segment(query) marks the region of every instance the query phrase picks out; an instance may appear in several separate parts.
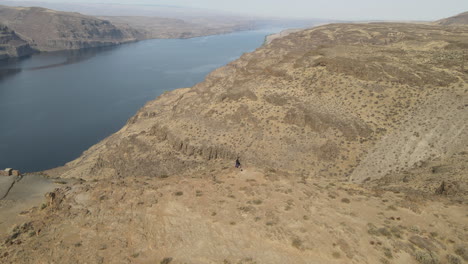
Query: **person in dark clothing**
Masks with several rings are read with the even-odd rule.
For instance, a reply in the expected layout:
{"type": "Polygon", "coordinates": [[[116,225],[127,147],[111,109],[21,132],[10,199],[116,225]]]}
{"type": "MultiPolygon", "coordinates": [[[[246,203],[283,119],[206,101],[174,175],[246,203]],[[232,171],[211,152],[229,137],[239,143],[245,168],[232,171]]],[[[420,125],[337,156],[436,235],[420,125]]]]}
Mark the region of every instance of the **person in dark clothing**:
{"type": "Polygon", "coordinates": [[[239,158],[237,158],[235,163],[235,167],[237,168],[241,168],[241,164],[239,160],[239,158]]]}

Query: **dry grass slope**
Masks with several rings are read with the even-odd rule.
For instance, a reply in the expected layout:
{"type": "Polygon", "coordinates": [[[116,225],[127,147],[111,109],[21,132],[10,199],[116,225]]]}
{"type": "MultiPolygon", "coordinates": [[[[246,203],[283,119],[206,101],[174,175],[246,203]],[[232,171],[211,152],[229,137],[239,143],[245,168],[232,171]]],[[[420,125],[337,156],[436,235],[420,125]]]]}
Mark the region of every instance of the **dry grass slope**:
{"type": "MultiPolygon", "coordinates": [[[[118,174],[127,175],[141,172],[155,176],[173,174],[198,165],[204,166],[221,158],[231,159],[238,155],[251,165],[280,169],[317,176],[348,178],[353,174],[356,167],[372,157],[376,144],[388,144],[380,150],[395,157],[401,149],[414,156],[406,163],[402,160],[371,167],[378,177],[385,176],[390,164],[403,170],[427,159],[447,157],[466,148],[466,93],[468,76],[463,53],[467,45],[468,33],[466,29],[440,27],[428,25],[391,24],[329,25],[295,33],[275,41],[210,74],[205,81],[190,89],[182,89],[162,95],[158,100],[150,102],[120,131],[84,153],[82,157],[63,168],[66,177],[103,178],[118,174]],[[390,138],[409,138],[397,147],[390,138]],[[414,148],[420,149],[425,155],[414,155],[414,148]],[[453,132],[444,134],[446,128],[453,132]]],[[[352,178],[362,180],[368,177],[362,173],[352,178]]]]}

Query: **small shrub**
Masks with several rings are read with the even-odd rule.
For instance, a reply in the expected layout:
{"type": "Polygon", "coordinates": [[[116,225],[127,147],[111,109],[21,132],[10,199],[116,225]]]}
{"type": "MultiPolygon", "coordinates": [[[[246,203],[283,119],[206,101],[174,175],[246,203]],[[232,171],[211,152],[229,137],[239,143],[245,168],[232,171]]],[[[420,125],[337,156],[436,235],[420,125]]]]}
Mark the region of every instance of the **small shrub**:
{"type": "Polygon", "coordinates": [[[418,262],[422,264],[439,264],[439,261],[437,257],[434,253],[430,252],[422,251],[418,251],[415,253],[415,257],[418,262]]]}
{"type": "Polygon", "coordinates": [[[183,194],[183,192],[181,191],[177,191],[179,192],[175,192],[174,195],[177,196],[182,196],[183,194]]]}
{"type": "Polygon", "coordinates": [[[350,200],[347,198],[343,198],[342,197],[341,202],[346,203],[350,203],[350,200]]]}
{"type": "Polygon", "coordinates": [[[334,252],[333,251],[332,256],[337,259],[341,257],[341,256],[339,252],[334,252]]]}
{"type": "Polygon", "coordinates": [[[395,237],[400,238],[402,237],[402,233],[401,229],[397,226],[393,226],[390,230],[390,231],[395,237]]]}
{"type": "Polygon", "coordinates": [[[63,180],[56,180],[58,181],[54,181],[54,183],[63,185],[66,184],[67,184],[67,182],[63,180]]]}
{"type": "Polygon", "coordinates": [[[298,249],[303,250],[303,247],[302,243],[303,243],[300,239],[296,238],[294,240],[293,238],[292,245],[292,246],[298,249]]]}
{"type": "Polygon", "coordinates": [[[387,258],[392,259],[393,257],[392,253],[390,248],[385,247],[383,250],[384,252],[384,254],[387,258]]]}
{"type": "Polygon", "coordinates": [[[170,258],[165,258],[159,263],[162,264],[168,264],[172,262],[173,258],[169,257],[170,258]]]}
{"type": "Polygon", "coordinates": [[[455,250],[455,253],[461,257],[466,261],[468,261],[468,252],[465,247],[461,246],[457,246],[455,250]]]}
{"type": "Polygon", "coordinates": [[[258,205],[262,204],[262,200],[253,200],[252,203],[256,205],[258,205]]]}
{"type": "Polygon", "coordinates": [[[368,229],[368,233],[371,235],[378,235],[377,228],[374,224],[370,223],[367,224],[368,229]]]}
{"type": "Polygon", "coordinates": [[[413,226],[415,225],[411,226],[410,225],[409,230],[414,233],[419,233],[420,231],[419,227],[417,226],[413,226]]]}
{"type": "Polygon", "coordinates": [[[381,258],[380,261],[382,264],[390,264],[390,263],[387,259],[383,258],[381,258]]]}
{"type": "Polygon", "coordinates": [[[387,237],[391,237],[392,235],[390,231],[385,227],[381,227],[383,228],[380,228],[377,230],[379,234],[384,236],[387,237]]]}
{"type": "Polygon", "coordinates": [[[252,212],[256,210],[253,206],[242,206],[238,208],[239,210],[245,212],[245,213],[252,212]]]}
{"type": "Polygon", "coordinates": [[[447,256],[447,260],[449,264],[460,264],[463,262],[461,262],[460,258],[457,257],[449,254],[447,256]]]}

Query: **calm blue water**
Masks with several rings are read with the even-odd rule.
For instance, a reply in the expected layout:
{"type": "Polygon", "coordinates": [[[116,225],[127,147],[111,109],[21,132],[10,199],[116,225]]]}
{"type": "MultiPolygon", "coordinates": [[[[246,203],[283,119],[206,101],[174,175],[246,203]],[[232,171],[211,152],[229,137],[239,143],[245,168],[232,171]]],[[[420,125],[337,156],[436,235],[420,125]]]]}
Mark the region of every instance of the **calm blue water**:
{"type": "Polygon", "coordinates": [[[110,48],[94,49],[80,51],[40,54],[21,60],[0,63],[0,169],[11,167],[27,172],[37,171],[60,166],[78,157],[82,152],[119,129],[148,101],[152,100],[165,91],[183,87],[190,87],[199,82],[211,71],[237,58],[245,52],[253,51],[263,43],[265,36],[278,30],[264,30],[205,37],[183,40],[150,40],[110,48]]]}

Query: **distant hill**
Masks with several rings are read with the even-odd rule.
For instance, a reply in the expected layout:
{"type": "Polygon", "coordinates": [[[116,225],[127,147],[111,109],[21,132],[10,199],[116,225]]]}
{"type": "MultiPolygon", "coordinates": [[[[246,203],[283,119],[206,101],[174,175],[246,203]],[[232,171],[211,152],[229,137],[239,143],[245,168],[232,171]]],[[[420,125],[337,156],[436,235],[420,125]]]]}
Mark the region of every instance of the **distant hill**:
{"type": "Polygon", "coordinates": [[[458,14],[458,15],[443,19],[436,21],[437,24],[442,25],[468,25],[468,12],[463,12],[465,13],[458,14]]]}
{"type": "MultiPolygon", "coordinates": [[[[182,19],[138,16],[113,16],[97,17],[89,16],[74,12],[66,12],[53,10],[40,7],[13,7],[0,5],[0,25],[4,25],[21,36],[22,40],[38,51],[51,51],[79,49],[114,45],[146,39],[163,38],[188,38],[211,35],[221,34],[244,30],[249,30],[259,27],[253,20],[247,19],[219,17],[182,19]]],[[[23,56],[22,52],[14,53],[9,47],[8,57],[23,56]]],[[[5,51],[0,59],[7,57],[5,51]]],[[[2,50],[7,50],[5,45],[2,50]]]]}
{"type": "Polygon", "coordinates": [[[237,31],[253,29],[255,25],[252,21],[246,20],[224,19],[223,21],[219,21],[211,19],[204,19],[194,20],[194,22],[173,18],[150,17],[144,16],[104,16],[99,18],[107,20],[119,27],[130,27],[135,29],[142,34],[143,38],[148,39],[152,39],[156,38],[160,39],[175,38],[189,38],[209,35],[222,34],[237,31]]]}
{"type": "Polygon", "coordinates": [[[0,24],[0,60],[15,57],[19,57],[29,55],[36,51],[31,47],[27,41],[23,39],[15,32],[6,26],[0,24]]]}
{"type": "Polygon", "coordinates": [[[0,22],[20,34],[37,49],[41,51],[50,51],[70,49],[75,49],[113,45],[127,42],[136,41],[140,36],[139,32],[130,28],[118,27],[107,21],[88,16],[82,15],[77,13],[63,12],[37,7],[14,7],[0,6],[0,22]]]}

